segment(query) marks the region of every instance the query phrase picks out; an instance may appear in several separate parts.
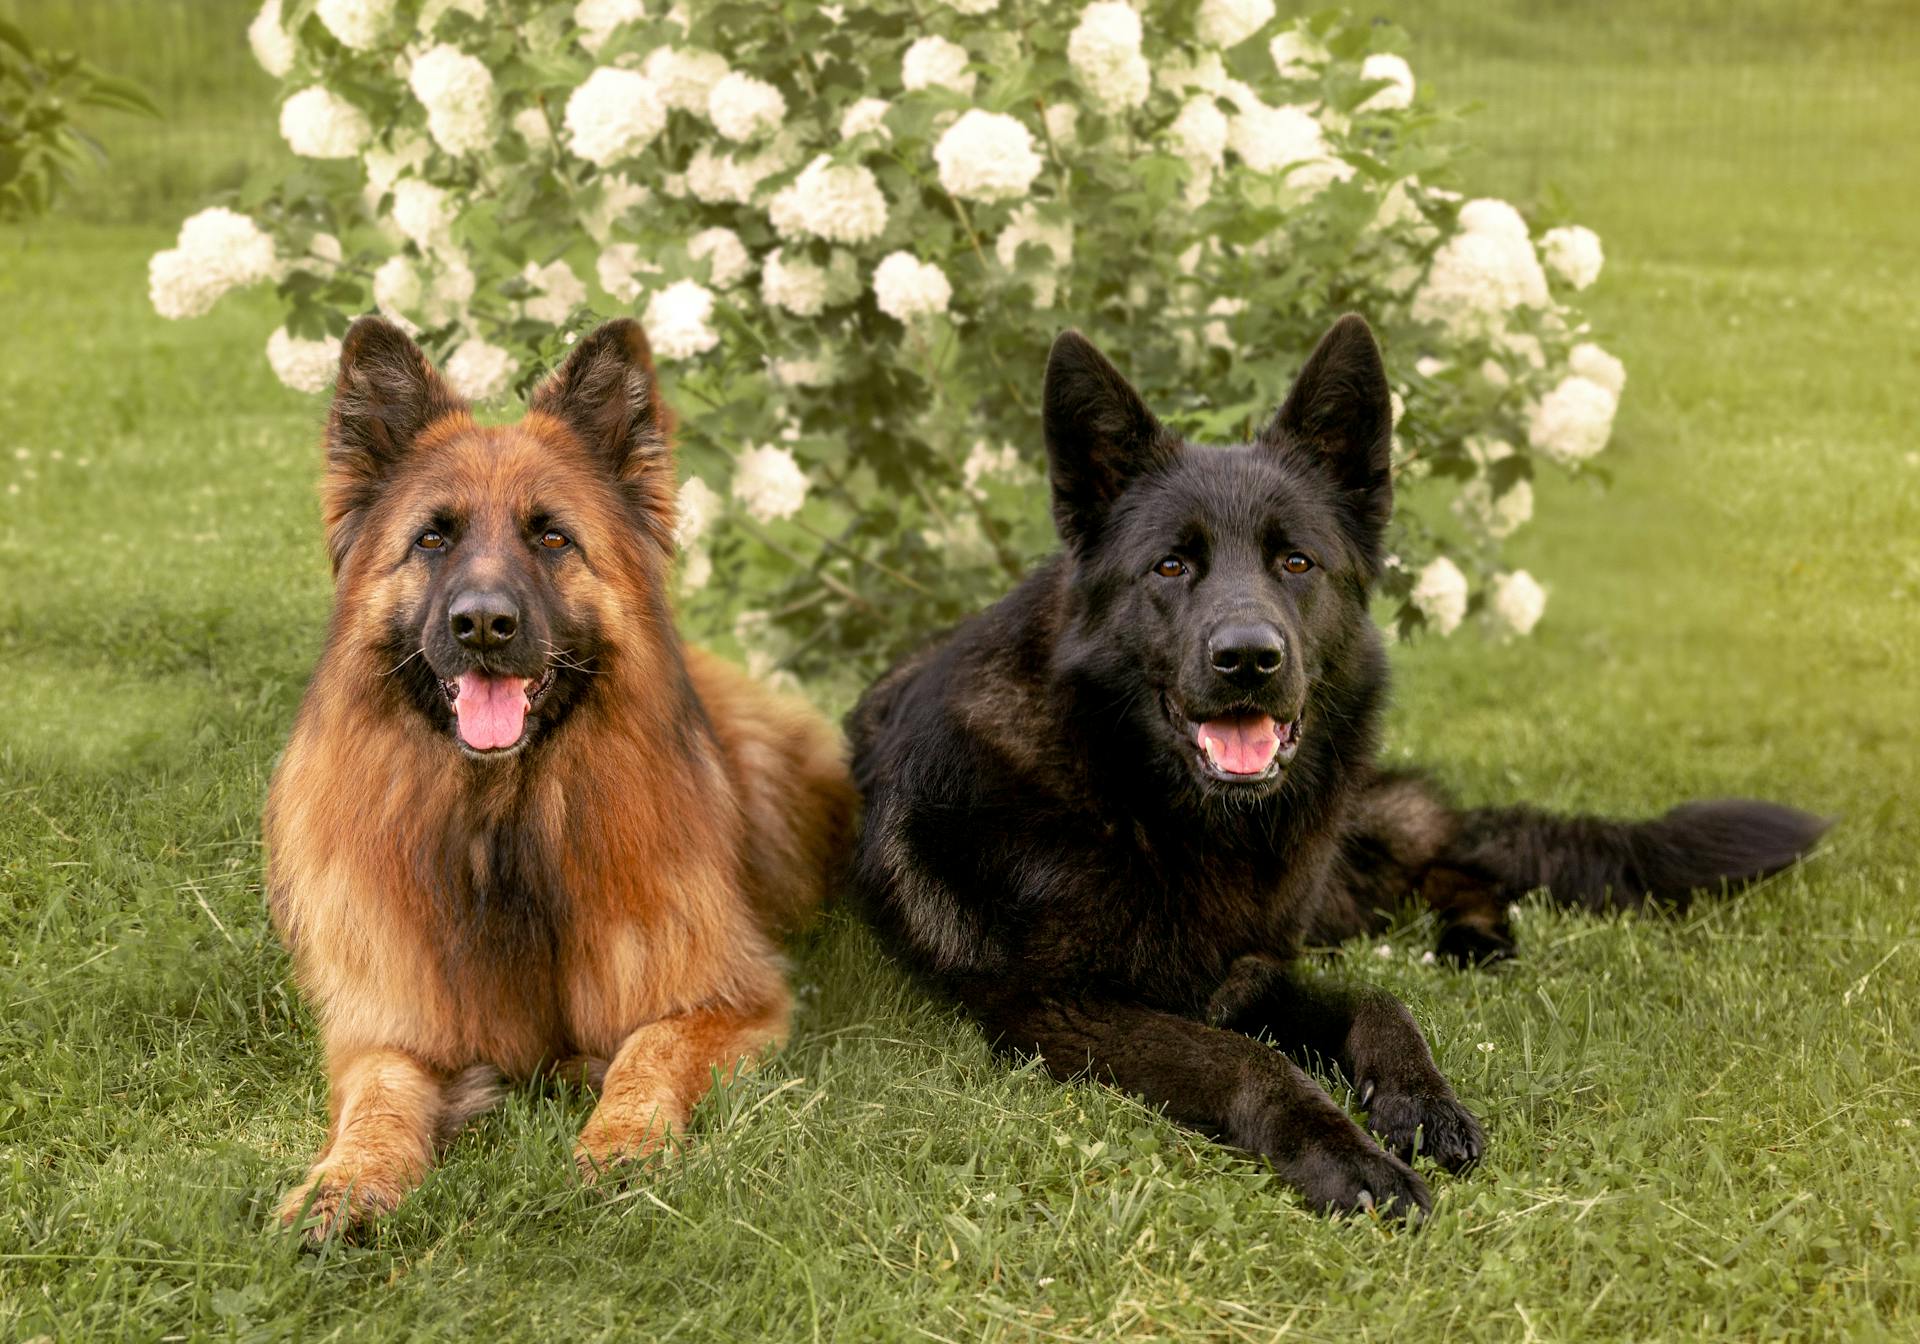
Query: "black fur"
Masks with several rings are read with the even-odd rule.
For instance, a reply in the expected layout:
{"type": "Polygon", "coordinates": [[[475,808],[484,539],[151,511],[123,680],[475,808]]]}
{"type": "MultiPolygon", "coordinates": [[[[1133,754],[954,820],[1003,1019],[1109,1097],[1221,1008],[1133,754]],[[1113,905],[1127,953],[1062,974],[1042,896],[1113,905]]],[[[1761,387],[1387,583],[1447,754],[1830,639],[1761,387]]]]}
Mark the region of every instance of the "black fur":
{"type": "Polygon", "coordinates": [[[1389,392],[1377,348],[1363,321],[1349,316],[1327,333],[1272,424],[1250,445],[1189,448],[1160,424],[1116,369],[1075,332],[1055,343],[1044,399],[1055,517],[1065,547],[995,606],[880,679],[850,716],[855,769],[868,806],[854,871],[857,894],[884,939],[909,965],[977,1018],[1001,1049],[1036,1052],[1058,1077],[1090,1070],[1195,1126],[1268,1158],[1316,1209],[1425,1209],[1429,1192],[1408,1163],[1416,1149],[1453,1170],[1476,1162],[1484,1146],[1479,1124],[1454,1096],[1406,1009],[1385,993],[1336,985],[1297,966],[1300,950],[1377,928],[1411,896],[1439,910],[1448,954],[1475,962],[1510,952],[1506,903],[1540,886],[1586,909],[1626,907],[1774,872],[1805,852],[1824,827],[1808,815],[1762,803],[1696,803],[1647,824],[1554,818],[1525,809],[1457,812],[1420,779],[1374,768],[1387,665],[1367,605],[1391,508],[1389,392]],[[1333,1062],[1354,1082],[1377,1144],[1300,1067],[1333,1062]],[[1222,725],[1273,725],[1270,763],[1221,745],[1222,725]]]}

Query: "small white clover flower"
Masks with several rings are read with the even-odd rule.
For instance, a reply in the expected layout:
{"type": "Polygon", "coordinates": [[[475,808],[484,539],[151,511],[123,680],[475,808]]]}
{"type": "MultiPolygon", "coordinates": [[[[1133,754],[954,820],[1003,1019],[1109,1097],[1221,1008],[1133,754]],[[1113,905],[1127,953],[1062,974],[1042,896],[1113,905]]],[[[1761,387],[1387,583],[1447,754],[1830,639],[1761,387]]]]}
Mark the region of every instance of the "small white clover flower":
{"type": "Polygon", "coordinates": [[[597,181],[598,192],[591,207],[581,215],[581,225],[596,242],[606,242],[628,213],[650,203],[653,193],[622,173],[601,174],[597,181]]]}
{"type": "Polygon", "coordinates": [[[669,108],[705,117],[712,91],[731,72],[727,60],[716,53],[699,48],[662,46],[649,53],[641,67],[642,71],[657,87],[664,102],[669,108]]]}
{"type": "Polygon", "coordinates": [[[891,140],[891,133],[885,125],[885,118],[892,106],[887,100],[876,98],[862,98],[848,106],[843,115],[839,128],[842,139],[851,139],[859,135],[871,132],[879,134],[883,140],[891,140]]]}
{"type": "Polygon", "coordinates": [[[1185,103],[1167,130],[1177,155],[1196,165],[1215,170],[1222,166],[1228,142],[1229,122],[1212,97],[1203,94],[1194,96],[1185,103]]]}
{"type": "Polygon", "coordinates": [[[701,478],[696,475],[688,478],[679,488],[677,499],[675,541],[682,549],[693,547],[704,537],[714,521],[725,511],[725,500],[701,478]]]}
{"type": "Polygon", "coordinates": [[[323,86],[313,85],[292,95],[282,105],[280,116],[280,133],[296,155],[320,159],[354,158],[358,156],[372,135],[371,123],[358,107],[323,86]]]}
{"type": "Polygon", "coordinates": [[[1141,50],[1143,32],[1139,15],[1123,0],[1096,0],[1083,9],[1080,20],[1068,37],[1068,65],[1093,105],[1110,116],[1144,105],[1151,90],[1152,72],[1141,50]]]}
{"type": "Polygon", "coordinates": [[[294,338],[283,325],[273,332],[266,343],[266,357],[275,374],[283,384],[293,390],[310,394],[324,391],[333,384],[341,351],[341,340],[330,336],[317,340],[294,338]]]}
{"type": "Polygon", "coordinates": [[[1583,226],[1566,226],[1549,230],[1541,239],[1541,252],[1547,269],[1575,290],[1584,290],[1598,279],[1603,266],[1604,256],[1598,235],[1583,226]]]}
{"type": "Polygon", "coordinates": [[[631,242],[616,242],[603,249],[596,260],[596,276],[603,290],[621,303],[633,303],[644,290],[639,278],[642,274],[659,274],[659,267],[642,260],[639,246],[631,242]]]}
{"type": "Polygon", "coordinates": [[[587,290],[584,283],[564,260],[556,260],[543,267],[529,260],[522,272],[522,277],[536,292],[521,302],[520,307],[523,316],[555,326],[565,325],[575,309],[586,302],[587,290]]]}
{"type": "Polygon", "coordinates": [[[1523,637],[1529,635],[1544,613],[1547,603],[1547,592],[1525,569],[1500,575],[1493,583],[1490,595],[1490,607],[1497,620],[1513,633],[1523,637]]]}
{"type": "MultiPolygon", "coordinates": [[[[1073,230],[1069,221],[1051,222],[1043,219],[1033,204],[1027,203],[1016,210],[995,243],[995,254],[1001,265],[1011,271],[1016,268],[1020,247],[1030,243],[1044,247],[1051,255],[1054,266],[1061,269],[1071,263],[1073,250],[1073,230]]],[[[1035,307],[1052,308],[1056,296],[1058,279],[1056,274],[1038,274],[1028,278],[1033,290],[1035,307]]]]}
{"type": "Polygon", "coordinates": [[[1391,82],[1373,94],[1358,107],[1359,112],[1367,112],[1404,109],[1412,105],[1415,89],[1415,80],[1408,62],[1400,56],[1386,53],[1377,53],[1367,57],[1362,64],[1361,75],[1362,80],[1387,80],[1391,82]]]}
{"type": "Polygon", "coordinates": [[[1280,75],[1288,80],[1310,80],[1318,78],[1321,69],[1331,58],[1330,52],[1320,41],[1302,28],[1294,28],[1276,35],[1269,44],[1270,55],[1280,75]]]}
{"type": "Polygon", "coordinates": [[[444,151],[457,156],[485,149],[495,142],[493,77],[484,63],[450,44],[437,45],[415,60],[409,73],[409,84],[416,98],[427,111],[429,134],[444,151]]]}
{"type": "Polygon", "coordinates": [[[719,342],[719,335],[710,324],[715,298],[712,291],[692,280],[680,280],[653,294],[646,305],[642,321],[654,353],[667,360],[688,359],[713,349],[719,342]]]}
{"type": "Polygon", "coordinates": [[[297,56],[297,45],[284,26],[282,14],[282,0],[266,0],[248,29],[249,44],[256,59],[265,71],[277,79],[283,78],[291,71],[297,56]]]}
{"type": "Polygon", "coordinates": [[[1468,603],[1468,583],[1465,576],[1450,558],[1439,556],[1427,564],[1420,573],[1411,594],[1411,602],[1424,616],[1428,625],[1442,636],[1448,635],[1458,628],[1464,618],[1468,603]]]}
{"type": "Polygon", "coordinates": [[[952,294],[951,285],[944,273],[937,265],[922,262],[907,251],[896,251],[882,260],[873,272],[872,285],[877,305],[881,311],[903,323],[909,323],[919,317],[946,312],[952,294]]]}
{"type": "Polygon", "coordinates": [[[149,263],[149,296],[158,315],[174,320],[204,315],[227,291],[271,278],[277,271],[274,243],[251,218],[220,206],[199,212],[182,223],[174,248],[154,254],[149,263]]]}
{"type": "Polygon", "coordinates": [[[448,190],[418,178],[408,177],[393,184],[393,223],[424,252],[444,252],[452,249],[451,228],[458,215],[457,206],[448,190]]]}
{"type": "Polygon", "coordinates": [[[1202,0],[1195,18],[1195,31],[1201,41],[1213,46],[1224,48],[1235,46],[1251,37],[1273,19],[1276,8],[1273,0],[1202,0]]]}
{"type": "Polygon", "coordinates": [[[608,66],[598,67],[569,97],[563,118],[573,153],[602,168],[644,151],[665,128],[667,112],[656,85],[639,72],[608,66]]]}
{"type": "Polygon", "coordinates": [[[715,289],[724,291],[732,288],[752,272],[752,258],[736,232],[716,225],[696,233],[688,241],[688,256],[695,261],[706,260],[709,265],[709,282],[715,289]]]}
{"type": "Polygon", "coordinates": [[[971,59],[966,49],[942,37],[930,35],[918,39],[908,47],[902,58],[901,80],[905,90],[914,91],[937,87],[948,89],[967,97],[972,96],[978,77],[967,69],[971,59]]]}
{"type": "Polygon", "coordinates": [[[510,352],[478,338],[469,338],[456,348],[446,361],[443,371],[450,387],[460,396],[470,401],[483,402],[503,395],[517,368],[510,352]]]}
{"type": "Polygon", "coordinates": [[[829,276],[826,269],[802,256],[788,262],[783,255],[783,249],[776,247],[767,254],[762,264],[762,301],[800,317],[815,317],[825,310],[829,296],[829,276]]]}
{"type": "Polygon", "coordinates": [[[597,54],[621,25],[645,20],[646,14],[645,0],[579,0],[573,11],[573,20],[580,30],[579,41],[591,53],[597,54]]]}
{"type": "Polygon", "coordinates": [[[1617,405],[1615,395],[1604,386],[1576,373],[1565,378],[1528,410],[1528,435],[1531,446],[1563,465],[1575,465],[1594,457],[1607,446],[1617,405]]]}
{"type": "Polygon", "coordinates": [[[395,0],[317,0],[313,12],[341,44],[355,51],[368,51],[377,46],[386,34],[392,18],[395,0]]]}
{"type": "Polygon", "coordinates": [[[747,143],[764,137],[781,128],[788,107],[784,95],[773,84],[739,72],[731,72],[716,82],[709,93],[706,109],[709,120],[720,135],[735,142],[747,143]]]}
{"type": "Polygon", "coordinates": [[[1229,119],[1228,146],[1255,172],[1276,172],[1287,170],[1286,181],[1312,196],[1334,181],[1345,181],[1355,173],[1352,166],[1334,156],[1319,122],[1302,106],[1269,107],[1255,98],[1242,101],[1236,114],[1229,119]]]}
{"type": "Polygon", "coordinates": [[[1574,346],[1569,355],[1569,370],[1604,387],[1618,398],[1623,393],[1627,377],[1625,366],[1620,360],[1595,343],[1584,342],[1574,346]]]}
{"type": "Polygon", "coordinates": [[[776,234],[789,241],[813,237],[846,244],[870,242],[885,232],[889,206],[875,175],[865,166],[849,164],[835,165],[827,155],[817,156],[790,184],[774,195],[769,205],[769,217],[776,234]]]}
{"type": "Polygon", "coordinates": [[[755,520],[764,523],[787,518],[798,512],[804,503],[810,485],[805,473],[789,450],[773,445],[765,445],[742,452],[737,459],[731,493],[755,520]]]}
{"type": "Polygon", "coordinates": [[[956,198],[987,203],[1009,200],[1026,195],[1045,163],[1035,149],[1030,131],[1013,116],[969,109],[943,133],[933,152],[942,185],[956,198]]]}

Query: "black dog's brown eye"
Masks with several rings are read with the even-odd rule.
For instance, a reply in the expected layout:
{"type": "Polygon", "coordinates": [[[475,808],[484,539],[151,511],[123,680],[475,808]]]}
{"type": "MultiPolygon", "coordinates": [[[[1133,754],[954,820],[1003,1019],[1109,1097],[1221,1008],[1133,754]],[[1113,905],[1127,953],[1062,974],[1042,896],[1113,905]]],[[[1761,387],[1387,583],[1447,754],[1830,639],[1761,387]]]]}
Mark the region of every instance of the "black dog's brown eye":
{"type": "Polygon", "coordinates": [[[1186,564],[1176,556],[1169,555],[1159,560],[1154,567],[1154,572],[1160,576],[1170,578],[1181,577],[1188,572],[1186,564]]]}
{"type": "Polygon", "coordinates": [[[1294,574],[1303,574],[1314,568],[1314,562],[1303,553],[1295,551],[1287,555],[1283,563],[1287,572],[1294,574]]]}
{"type": "Polygon", "coordinates": [[[558,549],[563,548],[571,544],[570,539],[564,534],[556,530],[549,529],[543,533],[540,539],[540,544],[544,547],[551,549],[558,549]]]}
{"type": "Polygon", "coordinates": [[[422,550],[438,550],[444,548],[446,543],[444,537],[435,530],[427,530],[417,539],[416,544],[422,550]]]}

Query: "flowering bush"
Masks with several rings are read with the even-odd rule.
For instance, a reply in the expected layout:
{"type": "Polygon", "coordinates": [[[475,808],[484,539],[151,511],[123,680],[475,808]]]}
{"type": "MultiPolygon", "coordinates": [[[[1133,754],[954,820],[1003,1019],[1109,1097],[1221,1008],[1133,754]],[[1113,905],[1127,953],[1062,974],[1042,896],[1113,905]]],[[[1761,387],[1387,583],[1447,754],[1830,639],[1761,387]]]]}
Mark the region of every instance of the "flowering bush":
{"type": "Polygon", "coordinates": [[[482,401],[526,389],[588,323],[625,311],[644,320],[683,423],[682,604],[708,634],[731,626],[758,665],[852,677],[991,598],[1051,545],[1038,434],[1040,375],[1052,336],[1071,323],[1102,341],[1170,424],[1200,440],[1247,437],[1332,316],[1358,309],[1375,323],[1395,378],[1400,507],[1385,588],[1400,626],[1449,633],[1477,611],[1496,629],[1525,634],[1546,606],[1541,584],[1502,565],[1500,543],[1530,519],[1537,470],[1582,471],[1607,442],[1625,370],[1594,343],[1571,301],[1602,269],[1599,239],[1581,227],[1536,232],[1512,205],[1451,191],[1449,148],[1392,30],[1329,15],[1284,24],[1271,0],[1097,0],[1079,7],[1010,0],[747,5],[649,0],[268,0],[249,32],[260,62],[284,82],[280,124],[296,163],[185,223],[178,246],[153,258],[152,301],[166,317],[194,316],[235,285],[274,281],[287,309],[267,357],[290,387],[320,391],[347,318],[371,306],[416,330],[462,393],[482,401]]]}

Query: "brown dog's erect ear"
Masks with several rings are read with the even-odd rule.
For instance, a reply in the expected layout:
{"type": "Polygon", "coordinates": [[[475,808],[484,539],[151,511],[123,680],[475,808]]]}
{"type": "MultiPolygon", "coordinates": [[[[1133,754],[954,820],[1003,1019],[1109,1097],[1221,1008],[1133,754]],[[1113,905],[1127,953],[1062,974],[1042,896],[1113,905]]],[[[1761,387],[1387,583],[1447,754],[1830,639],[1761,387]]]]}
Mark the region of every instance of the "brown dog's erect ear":
{"type": "Polygon", "coordinates": [[[640,323],[624,318],[605,323],[577,344],[561,367],[544,381],[532,397],[531,408],[564,422],[628,494],[644,527],[671,553],[674,488],[671,448],[672,414],[659,399],[649,345],[640,323]]]}
{"type": "Polygon", "coordinates": [[[1058,532],[1068,545],[1078,549],[1094,541],[1110,506],[1136,477],[1172,459],[1179,440],[1163,428],[1125,377],[1079,331],[1067,330],[1056,338],[1049,357],[1044,388],[1044,433],[1048,450],[1054,515],[1058,532]]]}
{"type": "Polygon", "coordinates": [[[1320,341],[1273,420],[1261,434],[1259,441],[1278,450],[1306,454],[1330,473],[1341,490],[1351,535],[1359,542],[1370,568],[1377,572],[1381,542],[1392,510],[1391,448],[1393,427],[1390,391],[1379,348],[1365,320],[1350,313],[1337,321],[1320,341]]]}
{"type": "Polygon", "coordinates": [[[355,531],[355,520],[370,503],[391,471],[408,453],[423,430],[446,415],[467,413],[467,404],[445,384],[422,351],[404,331],[379,316],[358,318],[343,338],[339,369],[326,432],[325,521],[334,568],[339,569],[355,531]]]}

